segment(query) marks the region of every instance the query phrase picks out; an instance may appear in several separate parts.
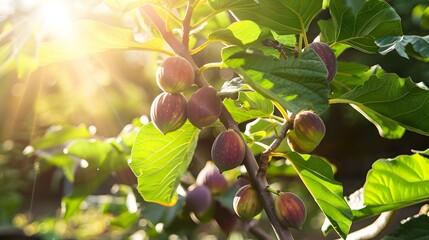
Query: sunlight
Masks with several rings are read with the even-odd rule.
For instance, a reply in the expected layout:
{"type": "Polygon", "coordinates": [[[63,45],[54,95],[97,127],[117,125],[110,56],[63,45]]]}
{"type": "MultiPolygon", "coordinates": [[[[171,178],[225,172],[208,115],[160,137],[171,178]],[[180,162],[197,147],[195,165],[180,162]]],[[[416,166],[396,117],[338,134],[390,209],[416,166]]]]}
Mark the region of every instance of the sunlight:
{"type": "Polygon", "coordinates": [[[63,37],[72,35],[73,29],[73,20],[71,12],[72,6],[66,2],[62,1],[48,0],[42,4],[40,11],[40,15],[42,20],[42,31],[49,35],[58,36],[63,37]]]}

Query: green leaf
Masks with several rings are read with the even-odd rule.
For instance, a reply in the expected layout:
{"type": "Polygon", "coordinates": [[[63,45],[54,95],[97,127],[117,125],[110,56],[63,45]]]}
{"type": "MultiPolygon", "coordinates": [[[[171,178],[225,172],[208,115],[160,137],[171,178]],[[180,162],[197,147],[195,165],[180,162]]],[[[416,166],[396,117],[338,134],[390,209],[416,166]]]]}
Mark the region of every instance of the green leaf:
{"type": "Polygon", "coordinates": [[[408,78],[404,79],[399,77],[395,74],[385,74],[381,77],[373,76],[361,86],[341,96],[337,99],[330,100],[333,103],[345,103],[352,104],[366,112],[377,115],[377,116],[390,123],[394,122],[404,128],[424,135],[429,136],[429,123],[428,119],[429,105],[429,91],[419,87],[408,78]]]}
{"type": "Polygon", "coordinates": [[[76,127],[52,126],[48,129],[43,137],[33,142],[32,146],[37,150],[41,150],[60,146],[72,140],[80,139],[84,138],[88,138],[92,136],[92,134],[86,125],[80,125],[76,127]]]}
{"type": "Polygon", "coordinates": [[[426,170],[429,169],[429,159],[420,154],[415,154],[411,155],[402,155],[392,159],[378,159],[373,165],[367,176],[363,191],[364,195],[364,203],[362,208],[354,210],[353,213],[356,219],[367,217],[378,214],[382,212],[401,208],[421,202],[429,200],[429,172],[426,170]]]}
{"type": "Polygon", "coordinates": [[[171,206],[177,202],[178,197],[176,191],[181,177],[185,172],[192,158],[197,143],[199,130],[188,122],[178,130],[164,135],[151,122],[141,128],[136,138],[132,151],[129,165],[138,179],[138,191],[146,201],[159,203],[160,204],[171,206]]]}
{"type": "Polygon", "coordinates": [[[381,239],[384,240],[423,240],[428,238],[429,234],[429,216],[424,214],[420,215],[414,217],[405,219],[401,221],[401,225],[396,229],[396,231],[381,239]]]}
{"type": "Polygon", "coordinates": [[[374,69],[362,64],[357,63],[353,62],[349,62],[337,61],[338,69],[336,74],[332,82],[330,83],[332,91],[330,98],[334,98],[342,95],[343,94],[352,90],[356,87],[363,84],[364,82],[368,80],[374,71],[374,69]]]}
{"type": "Polygon", "coordinates": [[[352,223],[353,214],[349,206],[343,196],[343,188],[340,182],[336,181],[333,176],[333,168],[325,159],[311,155],[303,154],[301,155],[295,152],[288,152],[287,157],[290,161],[298,173],[300,177],[322,211],[330,222],[335,231],[342,237],[346,238],[352,223]]]}
{"type": "Polygon", "coordinates": [[[40,65],[46,65],[57,62],[79,58],[89,54],[103,52],[109,50],[118,50],[135,49],[164,52],[162,39],[152,39],[142,43],[137,42],[134,38],[133,33],[130,29],[122,28],[108,25],[104,23],[91,20],[82,20],[77,22],[76,21],[73,37],[61,38],[51,41],[41,43],[38,49],[38,61],[40,65]]]}
{"type": "Polygon", "coordinates": [[[228,10],[240,8],[250,8],[255,7],[256,3],[254,1],[246,0],[208,0],[209,5],[214,9],[219,11],[223,11],[228,10]]]}
{"type": "Polygon", "coordinates": [[[307,31],[310,23],[322,8],[322,0],[296,0],[292,1],[288,0],[273,0],[255,1],[251,0],[243,1],[232,1],[229,5],[223,4],[227,1],[222,0],[220,1],[210,1],[212,6],[216,4],[233,11],[234,15],[238,17],[241,20],[252,20],[260,25],[271,29],[280,35],[295,34],[300,34],[307,31]]]}
{"type": "Polygon", "coordinates": [[[85,140],[77,140],[72,142],[64,151],[66,154],[74,156],[87,161],[91,165],[98,167],[102,166],[106,160],[114,161],[111,157],[112,152],[115,151],[111,144],[104,142],[100,140],[90,139],[92,140],[83,139],[85,140]]]}
{"type": "Polygon", "coordinates": [[[402,57],[409,59],[409,56],[412,56],[420,60],[427,62],[429,61],[429,35],[424,37],[418,36],[414,36],[387,36],[376,40],[375,42],[379,48],[378,51],[380,54],[385,55],[390,52],[394,50],[402,57]]]}
{"type": "Polygon", "coordinates": [[[265,98],[257,92],[240,92],[238,100],[233,100],[229,98],[224,100],[224,104],[233,117],[236,122],[239,123],[260,117],[262,118],[269,117],[273,114],[274,108],[273,103],[269,100],[265,98]]]}
{"type": "Polygon", "coordinates": [[[123,13],[127,12],[137,7],[142,5],[145,1],[146,0],[104,0],[104,4],[114,11],[114,12],[123,13]]]}
{"type": "Polygon", "coordinates": [[[233,23],[226,29],[217,30],[209,35],[209,40],[220,40],[232,44],[242,46],[249,43],[256,41],[261,33],[260,27],[255,23],[251,21],[245,21],[241,21],[233,23]]]}
{"type": "Polygon", "coordinates": [[[350,8],[345,5],[343,0],[331,0],[330,3],[329,8],[332,18],[328,20],[320,20],[318,23],[321,30],[321,38],[323,42],[334,43],[344,43],[349,45],[358,50],[368,53],[377,53],[377,46],[374,41],[385,36],[395,36],[402,35],[401,24],[401,20],[399,16],[391,6],[384,1],[376,0],[372,0],[366,1],[359,11],[355,12],[350,8]]]}
{"type": "Polygon", "coordinates": [[[328,95],[330,91],[326,78],[327,74],[326,69],[323,63],[313,50],[307,51],[303,53],[301,59],[289,58],[286,60],[277,60],[252,51],[245,52],[236,47],[223,48],[222,57],[225,65],[233,69],[243,77],[244,81],[260,94],[270,99],[278,102],[286,109],[294,113],[296,113],[304,109],[312,109],[319,114],[328,108],[328,95]]]}

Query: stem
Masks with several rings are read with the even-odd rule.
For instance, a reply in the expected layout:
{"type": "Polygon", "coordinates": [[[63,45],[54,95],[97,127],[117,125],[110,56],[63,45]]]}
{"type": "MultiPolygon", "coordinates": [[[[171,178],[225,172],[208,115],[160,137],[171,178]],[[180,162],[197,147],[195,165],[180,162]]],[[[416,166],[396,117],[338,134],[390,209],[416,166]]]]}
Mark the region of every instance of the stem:
{"type": "Polygon", "coordinates": [[[251,233],[257,237],[257,239],[264,240],[271,240],[272,238],[271,236],[262,229],[257,226],[258,221],[254,220],[251,220],[245,224],[245,230],[247,230],[251,233]]]}
{"type": "Polygon", "coordinates": [[[304,43],[305,50],[306,48],[307,50],[309,46],[307,36],[304,30],[302,33],[302,35],[301,33],[304,43]]]}
{"type": "Polygon", "coordinates": [[[176,22],[176,23],[181,24],[182,24],[182,20],[175,15],[170,11],[164,7],[162,7],[158,5],[152,5],[155,7],[160,10],[166,14],[176,22]]]}
{"type": "Polygon", "coordinates": [[[301,57],[302,51],[302,36],[303,35],[299,34],[298,47],[297,54],[299,59],[301,57]]]}
{"type": "MultiPolygon", "coordinates": [[[[271,193],[266,191],[266,187],[269,185],[265,176],[258,174],[259,167],[255,158],[255,157],[249,147],[245,144],[245,155],[244,164],[247,170],[252,185],[256,190],[258,192],[261,203],[279,240],[294,240],[289,230],[280,223],[276,216],[274,208],[274,201],[271,193]]],[[[172,33],[165,28],[165,24],[159,15],[155,11],[151,5],[145,5],[140,8],[150,19],[173,50],[189,61],[195,70],[198,71],[198,67],[189,52],[190,51],[185,51],[182,45],[175,37],[172,33]]],[[[226,128],[232,128],[237,132],[241,132],[237,124],[234,120],[229,112],[223,104],[222,109],[219,119],[226,128]]],[[[200,87],[209,85],[203,74],[197,76],[195,83],[200,87]]],[[[244,140],[240,133],[243,142],[244,140]]]]}
{"type": "Polygon", "coordinates": [[[204,71],[210,68],[220,68],[222,66],[222,62],[216,62],[212,63],[208,63],[204,65],[199,68],[196,74],[198,75],[202,75],[204,71]]]}
{"type": "Polygon", "coordinates": [[[187,5],[187,7],[185,17],[183,21],[183,30],[182,41],[182,45],[186,47],[187,50],[189,50],[189,35],[191,28],[190,24],[194,8],[193,1],[194,3],[194,0],[190,0],[187,5]]]}
{"type": "Polygon", "coordinates": [[[285,120],[287,121],[285,122],[289,121],[289,117],[286,111],[278,102],[274,101],[272,101],[273,103],[280,112],[285,120]]]}
{"type": "Polygon", "coordinates": [[[387,211],[389,212],[385,212],[381,213],[379,217],[371,224],[363,228],[349,234],[348,233],[347,239],[353,240],[364,239],[373,239],[377,237],[386,227],[391,221],[393,217],[394,213],[394,211],[387,211]]]}
{"type": "Polygon", "coordinates": [[[198,22],[196,24],[192,25],[191,29],[195,29],[199,27],[203,24],[208,21],[212,18],[219,13],[221,12],[217,10],[215,10],[198,22]]]}
{"type": "Polygon", "coordinates": [[[212,40],[208,40],[206,41],[199,46],[191,50],[190,49],[190,54],[193,55],[203,50],[204,49],[210,44],[214,42],[220,42],[216,40],[217,41],[212,40]]]}

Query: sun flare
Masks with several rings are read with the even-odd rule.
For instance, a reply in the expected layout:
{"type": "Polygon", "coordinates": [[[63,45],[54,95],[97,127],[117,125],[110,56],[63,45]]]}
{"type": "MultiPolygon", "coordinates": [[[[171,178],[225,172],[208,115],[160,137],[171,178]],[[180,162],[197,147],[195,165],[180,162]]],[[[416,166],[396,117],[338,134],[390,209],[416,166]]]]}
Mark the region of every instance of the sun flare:
{"type": "Polygon", "coordinates": [[[68,2],[60,1],[51,0],[47,1],[44,1],[40,10],[40,14],[42,21],[42,28],[45,33],[57,37],[62,37],[71,35],[73,31],[73,19],[71,10],[72,8],[68,2]]]}

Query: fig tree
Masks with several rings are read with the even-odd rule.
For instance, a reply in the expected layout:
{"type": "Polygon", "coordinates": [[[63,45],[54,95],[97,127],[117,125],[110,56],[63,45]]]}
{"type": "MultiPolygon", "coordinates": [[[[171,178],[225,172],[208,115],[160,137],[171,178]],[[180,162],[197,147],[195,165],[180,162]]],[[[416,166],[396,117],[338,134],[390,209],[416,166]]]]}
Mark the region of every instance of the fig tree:
{"type": "Polygon", "coordinates": [[[325,43],[321,42],[314,42],[309,44],[309,48],[313,49],[321,59],[323,62],[328,72],[328,74],[327,79],[330,83],[336,74],[337,70],[337,60],[335,55],[331,47],[325,43]]]}
{"type": "Polygon", "coordinates": [[[218,118],[220,114],[222,106],[222,103],[220,99],[217,95],[217,91],[212,87],[206,86],[197,90],[190,98],[187,104],[186,110],[186,114],[190,122],[195,126],[201,129],[214,123],[218,118]]]}
{"type": "Polygon", "coordinates": [[[310,153],[319,145],[325,134],[326,130],[325,126],[323,121],[318,115],[311,111],[302,111],[296,115],[293,124],[293,129],[288,132],[287,137],[288,142],[291,148],[295,151],[302,153],[310,153]]]}
{"type": "Polygon", "coordinates": [[[257,192],[253,188],[251,185],[245,185],[237,191],[234,197],[233,202],[233,207],[235,212],[241,219],[246,220],[250,219],[262,212],[262,208],[257,192]]]}
{"type": "Polygon", "coordinates": [[[240,165],[243,161],[245,154],[245,144],[238,133],[232,129],[229,129],[219,134],[214,141],[212,146],[211,153],[212,160],[217,167],[218,167],[221,172],[232,169],[240,165]]]}
{"type": "Polygon", "coordinates": [[[224,191],[228,188],[228,184],[225,178],[220,172],[218,168],[210,161],[208,161],[205,166],[199,173],[196,180],[196,184],[203,185],[207,186],[211,191],[212,193],[216,194],[220,193],[224,191]]]}
{"type": "Polygon", "coordinates": [[[185,90],[193,85],[195,77],[195,73],[193,69],[191,64],[185,58],[178,56],[173,56],[167,58],[162,62],[158,68],[156,75],[156,80],[158,85],[163,91],[171,93],[179,93],[185,90]]]}
{"type": "Polygon", "coordinates": [[[294,194],[290,192],[283,192],[278,195],[275,200],[275,209],[276,215],[279,220],[284,226],[299,229],[301,229],[304,222],[306,218],[306,208],[303,202],[299,197],[294,194]]]}
{"type": "Polygon", "coordinates": [[[180,128],[186,121],[186,99],[184,95],[180,93],[175,94],[164,92],[155,98],[151,105],[150,114],[152,120],[156,127],[164,134],[174,131],[180,128]]]}
{"type": "Polygon", "coordinates": [[[191,185],[188,189],[187,195],[186,198],[186,204],[193,213],[201,215],[205,213],[210,209],[212,202],[212,196],[210,191],[206,186],[202,185],[191,185]]]}

